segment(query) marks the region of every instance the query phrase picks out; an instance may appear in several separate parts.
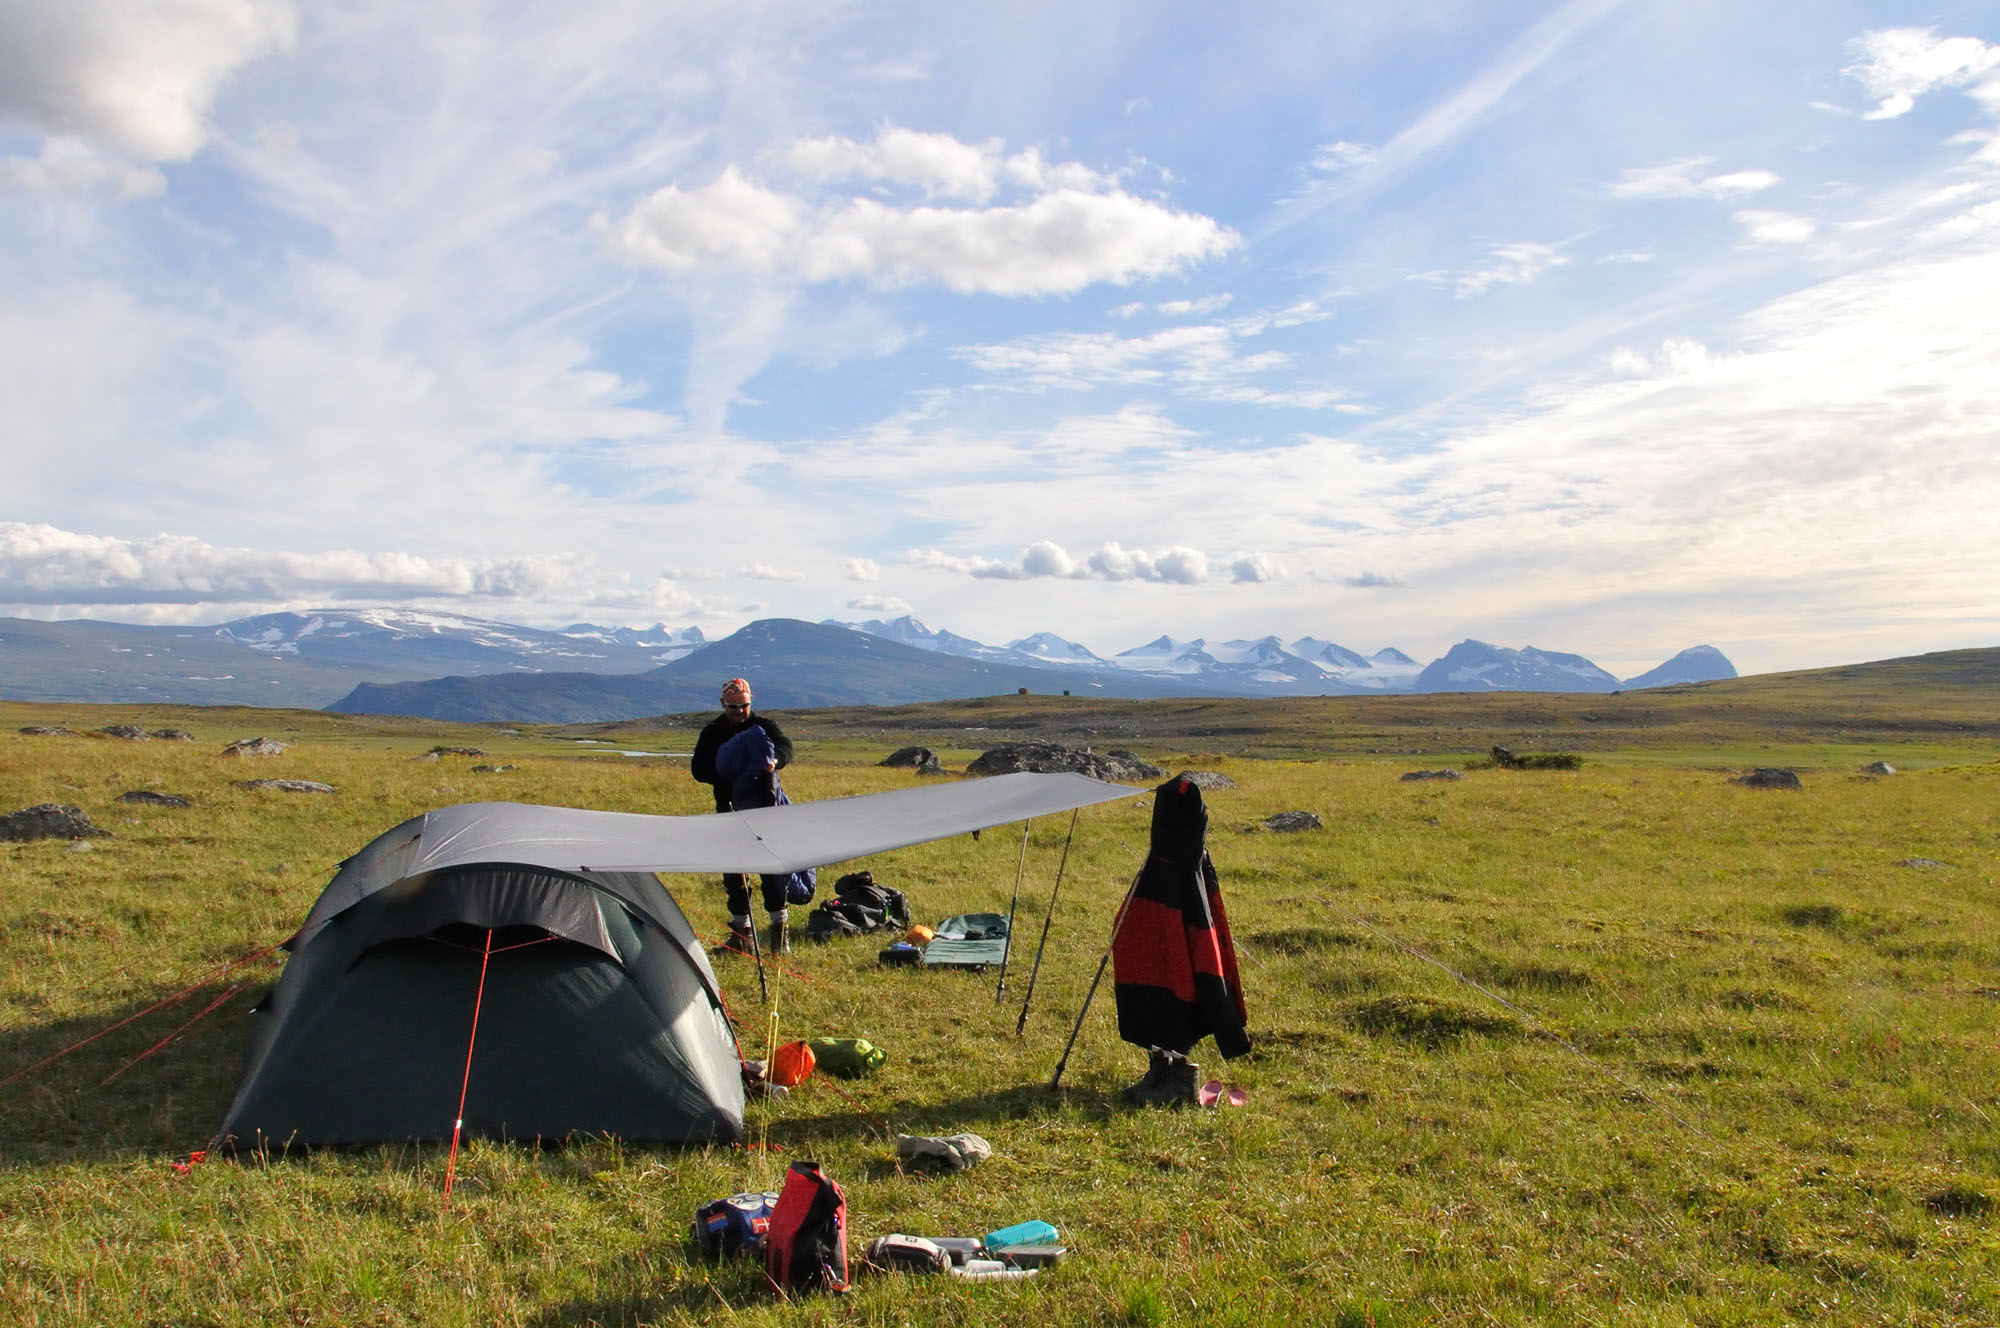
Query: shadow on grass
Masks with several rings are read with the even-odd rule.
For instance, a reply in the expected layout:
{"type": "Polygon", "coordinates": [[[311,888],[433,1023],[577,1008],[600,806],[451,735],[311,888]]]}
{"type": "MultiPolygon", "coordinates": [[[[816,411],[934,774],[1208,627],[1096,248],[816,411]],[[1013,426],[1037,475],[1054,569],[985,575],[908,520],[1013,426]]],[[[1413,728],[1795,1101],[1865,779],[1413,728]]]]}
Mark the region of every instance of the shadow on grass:
{"type": "Polygon", "coordinates": [[[0,1030],[0,1125],[0,1159],[35,1163],[181,1152],[203,1147],[226,1112],[242,1064],[250,1009],[268,985],[261,981],[246,987],[223,981],[195,988],[169,1005],[142,999],[99,1014],[0,1030]]]}

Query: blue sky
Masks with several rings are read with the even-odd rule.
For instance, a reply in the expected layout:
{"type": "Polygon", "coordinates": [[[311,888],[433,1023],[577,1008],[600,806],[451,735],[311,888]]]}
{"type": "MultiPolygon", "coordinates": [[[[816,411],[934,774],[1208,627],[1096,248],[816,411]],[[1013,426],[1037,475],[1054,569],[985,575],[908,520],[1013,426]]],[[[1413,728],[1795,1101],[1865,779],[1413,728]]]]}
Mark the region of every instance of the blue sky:
{"type": "Polygon", "coordinates": [[[2000,21],[1989,4],[1491,3],[767,4],[414,5],[386,0],[15,0],[0,11],[0,415],[0,615],[201,623],[285,607],[398,604],[550,626],[579,620],[729,630],[764,615],[853,620],[902,614],[993,643],[1048,629],[1107,655],[1155,637],[1313,636],[1430,659],[1464,637],[1579,652],[1622,674],[1707,642],[1753,673],[2000,642],[2000,21]]]}

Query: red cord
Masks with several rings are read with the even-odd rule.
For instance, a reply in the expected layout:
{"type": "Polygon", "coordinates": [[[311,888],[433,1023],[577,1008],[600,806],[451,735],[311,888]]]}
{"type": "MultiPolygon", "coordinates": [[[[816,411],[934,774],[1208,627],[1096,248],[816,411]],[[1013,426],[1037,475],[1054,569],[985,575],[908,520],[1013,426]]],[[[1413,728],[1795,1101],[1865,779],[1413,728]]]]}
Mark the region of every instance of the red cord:
{"type": "Polygon", "coordinates": [[[249,986],[249,982],[240,982],[226,990],[193,1016],[137,1056],[133,1057],[98,1083],[97,1087],[103,1087],[143,1060],[162,1049],[185,1033],[191,1026],[217,1009],[249,986]]]}
{"type": "Polygon", "coordinates": [[[452,1192],[455,1180],[455,1164],[462,1130],[464,1109],[469,1083],[469,1077],[488,965],[492,951],[492,932],[489,928],[486,935],[486,949],[482,956],[482,963],[471,1028],[468,1038],[468,1047],[459,1100],[448,1160],[447,1174],[443,1194],[448,1198],[452,1192]]]}

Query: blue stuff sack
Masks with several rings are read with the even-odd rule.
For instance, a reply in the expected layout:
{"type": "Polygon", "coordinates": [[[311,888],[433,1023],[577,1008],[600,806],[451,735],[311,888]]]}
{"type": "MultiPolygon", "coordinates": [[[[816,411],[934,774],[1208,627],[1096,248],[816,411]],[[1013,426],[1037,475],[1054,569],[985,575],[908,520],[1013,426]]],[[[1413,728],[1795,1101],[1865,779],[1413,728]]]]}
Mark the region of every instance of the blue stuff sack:
{"type": "Polygon", "coordinates": [[[691,1230],[693,1244],[703,1257],[714,1259],[738,1255],[760,1256],[778,1196],[776,1192],[734,1194],[696,1208],[691,1230]]]}

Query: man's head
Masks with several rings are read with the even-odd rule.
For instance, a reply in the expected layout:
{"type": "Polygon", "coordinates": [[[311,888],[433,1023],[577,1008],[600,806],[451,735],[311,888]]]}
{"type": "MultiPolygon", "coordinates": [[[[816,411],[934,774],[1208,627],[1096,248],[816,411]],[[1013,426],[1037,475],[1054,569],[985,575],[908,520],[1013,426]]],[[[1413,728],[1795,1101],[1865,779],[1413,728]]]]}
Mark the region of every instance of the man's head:
{"type": "Polygon", "coordinates": [[[724,711],[730,716],[739,718],[748,714],[751,705],[752,695],[750,686],[745,679],[738,677],[729,680],[723,687],[721,693],[721,701],[724,711]]]}

